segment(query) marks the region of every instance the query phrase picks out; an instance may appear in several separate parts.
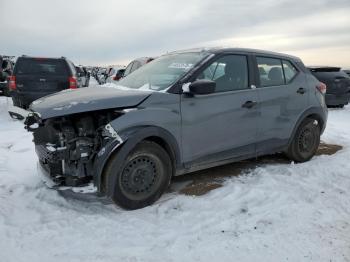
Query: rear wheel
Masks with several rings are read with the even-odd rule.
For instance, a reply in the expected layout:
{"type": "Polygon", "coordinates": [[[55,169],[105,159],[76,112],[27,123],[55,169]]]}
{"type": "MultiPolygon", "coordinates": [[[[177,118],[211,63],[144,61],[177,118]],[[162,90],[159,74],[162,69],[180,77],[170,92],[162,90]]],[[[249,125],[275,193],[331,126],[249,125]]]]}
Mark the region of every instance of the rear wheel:
{"type": "Polygon", "coordinates": [[[171,160],[167,152],[159,145],[153,142],[143,141],[137,145],[135,149],[130,152],[123,165],[122,168],[119,169],[116,162],[116,156],[110,160],[108,167],[106,168],[105,179],[106,187],[108,186],[111,176],[116,175],[117,177],[114,187],[114,192],[111,197],[114,202],[115,203],[123,208],[131,210],[145,207],[152,204],[159,199],[169,185],[172,173],[172,165],[171,160]],[[115,175],[115,170],[119,170],[115,175]]]}
{"type": "Polygon", "coordinates": [[[315,154],[318,148],[320,141],[320,127],[318,121],[310,118],[306,118],[308,119],[303,120],[298,128],[288,149],[286,153],[289,158],[297,162],[304,162],[310,160],[315,154]]]}

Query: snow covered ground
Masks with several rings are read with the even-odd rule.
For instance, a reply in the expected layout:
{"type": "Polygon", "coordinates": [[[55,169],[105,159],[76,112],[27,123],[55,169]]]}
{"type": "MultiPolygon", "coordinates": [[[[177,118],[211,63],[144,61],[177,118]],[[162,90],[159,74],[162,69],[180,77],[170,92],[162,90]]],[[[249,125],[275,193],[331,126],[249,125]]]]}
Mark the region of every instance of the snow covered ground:
{"type": "Polygon", "coordinates": [[[24,130],[22,123],[10,119],[6,111],[6,99],[0,96],[0,262],[43,261],[237,261],[248,261],[350,261],[350,107],[340,110],[330,110],[328,126],[322,139],[327,142],[343,145],[344,149],[333,155],[321,155],[304,164],[290,164],[282,163],[262,164],[255,168],[244,170],[240,175],[226,179],[223,186],[201,196],[186,196],[176,192],[168,193],[152,206],[136,211],[124,211],[110,204],[104,204],[98,201],[88,202],[80,200],[65,198],[44,186],[36,174],[36,157],[31,140],[31,135],[24,130]]]}

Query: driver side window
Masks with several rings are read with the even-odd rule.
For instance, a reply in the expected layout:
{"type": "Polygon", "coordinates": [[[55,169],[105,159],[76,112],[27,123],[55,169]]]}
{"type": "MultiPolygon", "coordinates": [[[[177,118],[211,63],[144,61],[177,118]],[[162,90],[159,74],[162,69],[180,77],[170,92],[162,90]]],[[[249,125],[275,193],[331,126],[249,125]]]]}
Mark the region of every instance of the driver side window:
{"type": "Polygon", "coordinates": [[[201,79],[211,80],[216,82],[216,88],[215,92],[223,92],[247,89],[249,88],[248,83],[248,68],[247,57],[243,55],[228,55],[218,59],[218,60],[209,65],[209,66],[198,75],[197,80],[203,80],[201,79]]]}

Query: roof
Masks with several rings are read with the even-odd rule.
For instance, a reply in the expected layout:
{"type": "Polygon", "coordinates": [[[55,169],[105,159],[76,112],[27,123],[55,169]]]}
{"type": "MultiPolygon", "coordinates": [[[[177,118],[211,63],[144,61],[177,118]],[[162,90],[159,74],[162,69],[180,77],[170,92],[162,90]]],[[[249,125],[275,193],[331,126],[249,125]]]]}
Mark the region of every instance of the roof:
{"type": "Polygon", "coordinates": [[[239,52],[256,54],[283,57],[299,61],[301,61],[301,59],[295,56],[289,55],[287,54],[270,51],[255,49],[245,48],[225,47],[204,47],[202,48],[197,48],[182,50],[171,52],[169,52],[170,54],[175,53],[197,52],[205,52],[219,54],[217,53],[234,52],[239,52]]]}
{"type": "Polygon", "coordinates": [[[67,59],[67,58],[63,56],[61,57],[47,57],[31,56],[23,55],[18,58],[22,58],[37,59],[67,59]]]}

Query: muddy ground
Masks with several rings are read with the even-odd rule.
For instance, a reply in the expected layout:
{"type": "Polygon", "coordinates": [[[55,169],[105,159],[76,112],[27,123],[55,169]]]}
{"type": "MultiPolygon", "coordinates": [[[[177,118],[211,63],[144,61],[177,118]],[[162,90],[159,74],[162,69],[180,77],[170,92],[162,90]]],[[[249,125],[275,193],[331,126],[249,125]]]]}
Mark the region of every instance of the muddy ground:
{"type": "MultiPolygon", "coordinates": [[[[273,155],[265,156],[254,159],[246,160],[213,168],[184,175],[173,178],[170,191],[176,191],[182,194],[197,196],[203,195],[214,189],[221,187],[225,179],[233,176],[237,176],[250,169],[256,168],[256,167],[268,164],[273,164],[290,163],[290,160],[286,158],[283,154],[277,154],[273,155]]],[[[342,149],[342,146],[333,144],[328,144],[321,142],[316,155],[331,155],[342,149]]]]}

